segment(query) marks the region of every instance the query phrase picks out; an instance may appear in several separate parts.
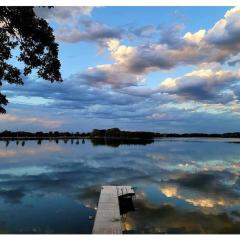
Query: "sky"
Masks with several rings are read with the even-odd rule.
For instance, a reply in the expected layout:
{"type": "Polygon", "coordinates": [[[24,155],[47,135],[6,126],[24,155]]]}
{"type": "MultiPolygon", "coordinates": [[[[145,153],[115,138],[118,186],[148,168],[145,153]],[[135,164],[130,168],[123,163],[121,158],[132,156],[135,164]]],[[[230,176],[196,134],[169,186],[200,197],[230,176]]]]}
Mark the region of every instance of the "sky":
{"type": "MultiPolygon", "coordinates": [[[[131,130],[165,132],[220,132],[233,132],[240,131],[240,108],[239,104],[240,96],[240,7],[55,7],[51,9],[34,7],[37,16],[46,19],[54,30],[54,34],[59,45],[59,56],[61,64],[62,83],[51,83],[37,77],[36,72],[25,78],[23,86],[12,85],[4,83],[0,90],[8,97],[10,103],[6,106],[7,114],[0,116],[0,131],[6,130],[45,131],[76,131],[83,132],[90,131],[95,128],[108,128],[117,127],[124,130],[131,130]]],[[[14,58],[9,61],[21,68],[21,64],[14,58]]],[[[14,56],[19,54],[16,49],[14,56]]]]}

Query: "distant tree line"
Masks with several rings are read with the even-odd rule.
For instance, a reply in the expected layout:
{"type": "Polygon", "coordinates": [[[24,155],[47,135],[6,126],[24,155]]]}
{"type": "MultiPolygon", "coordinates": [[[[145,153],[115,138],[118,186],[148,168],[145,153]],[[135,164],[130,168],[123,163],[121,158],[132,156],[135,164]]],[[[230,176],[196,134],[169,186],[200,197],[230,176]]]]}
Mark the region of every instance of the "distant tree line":
{"type": "Polygon", "coordinates": [[[154,134],[153,132],[135,131],[122,131],[118,128],[112,128],[110,129],[104,129],[100,130],[98,129],[94,129],[91,134],[91,137],[96,138],[128,138],[145,139],[152,139],[154,138],[154,134]]]}
{"type": "MultiPolygon", "coordinates": [[[[84,133],[76,132],[60,132],[56,131],[44,132],[34,132],[18,131],[14,132],[10,131],[6,131],[0,132],[0,139],[13,139],[11,140],[18,139],[75,139],[79,138],[104,139],[129,139],[132,141],[135,139],[147,139],[151,140],[155,138],[176,138],[183,137],[187,138],[196,137],[221,138],[240,138],[240,132],[224,133],[220,134],[214,133],[215,134],[199,133],[185,133],[181,134],[175,133],[159,133],[140,131],[122,131],[118,128],[112,128],[108,129],[95,129],[91,132],[84,133]]],[[[100,141],[96,141],[96,145],[100,141]]],[[[120,144],[117,141],[116,144],[120,144]]]]}
{"type": "Polygon", "coordinates": [[[220,133],[192,133],[185,133],[181,134],[175,133],[160,133],[154,132],[134,131],[122,131],[118,128],[112,128],[110,129],[104,129],[100,130],[98,129],[94,129],[91,134],[91,137],[103,137],[107,138],[111,137],[122,138],[136,138],[143,139],[164,138],[170,138],[187,137],[185,138],[192,137],[199,137],[220,138],[240,138],[240,132],[236,132],[224,133],[220,134],[220,133]]]}
{"type": "Polygon", "coordinates": [[[67,132],[60,132],[56,131],[52,132],[53,131],[47,132],[31,132],[19,131],[15,132],[9,131],[2,131],[4,132],[0,132],[0,139],[10,138],[15,139],[21,138],[32,139],[40,139],[59,138],[70,138],[68,139],[75,138],[82,138],[89,137],[90,135],[90,133],[83,133],[75,132],[77,133],[67,132]]]}
{"type": "Polygon", "coordinates": [[[240,132],[230,132],[228,133],[210,133],[212,134],[204,133],[185,133],[181,134],[175,133],[154,133],[154,137],[157,138],[174,138],[183,137],[188,138],[194,137],[217,138],[240,138],[240,132]]]}

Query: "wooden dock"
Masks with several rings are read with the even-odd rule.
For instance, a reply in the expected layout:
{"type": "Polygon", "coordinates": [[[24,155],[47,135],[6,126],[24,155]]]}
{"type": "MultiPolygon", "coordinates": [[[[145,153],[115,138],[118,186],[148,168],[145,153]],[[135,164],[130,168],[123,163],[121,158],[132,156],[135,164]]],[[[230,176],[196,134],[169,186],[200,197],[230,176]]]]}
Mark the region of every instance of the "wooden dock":
{"type": "Polygon", "coordinates": [[[135,194],[134,191],[131,186],[103,186],[101,190],[97,211],[95,219],[92,233],[95,234],[122,234],[122,227],[120,211],[119,206],[119,197],[129,196],[133,196],[135,194]]]}

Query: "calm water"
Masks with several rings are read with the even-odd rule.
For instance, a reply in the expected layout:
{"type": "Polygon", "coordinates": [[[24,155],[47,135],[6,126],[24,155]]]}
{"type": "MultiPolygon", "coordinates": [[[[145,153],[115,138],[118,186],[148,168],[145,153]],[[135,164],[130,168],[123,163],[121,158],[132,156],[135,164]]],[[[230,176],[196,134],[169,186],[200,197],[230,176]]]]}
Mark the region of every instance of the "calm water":
{"type": "Polygon", "coordinates": [[[0,233],[91,233],[93,222],[89,217],[95,215],[100,185],[131,185],[136,187],[137,196],[134,202],[136,210],[128,214],[124,221],[124,228],[131,233],[240,233],[240,144],[225,142],[221,140],[212,141],[183,140],[167,141],[163,140],[145,145],[121,145],[113,144],[113,146],[97,145],[88,140],[84,144],[59,141],[59,143],[44,141],[39,144],[35,141],[26,141],[24,146],[11,141],[7,147],[5,142],[0,142],[0,233]]]}

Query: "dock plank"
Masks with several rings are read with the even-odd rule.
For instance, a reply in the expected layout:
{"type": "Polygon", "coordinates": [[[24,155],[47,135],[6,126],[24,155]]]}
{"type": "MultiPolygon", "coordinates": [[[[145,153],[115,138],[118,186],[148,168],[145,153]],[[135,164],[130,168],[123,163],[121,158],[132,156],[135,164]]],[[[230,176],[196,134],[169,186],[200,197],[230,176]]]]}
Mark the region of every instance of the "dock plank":
{"type": "Polygon", "coordinates": [[[121,234],[122,232],[121,219],[119,207],[117,188],[116,186],[103,186],[100,195],[97,212],[96,215],[92,233],[95,234],[121,234]]]}

